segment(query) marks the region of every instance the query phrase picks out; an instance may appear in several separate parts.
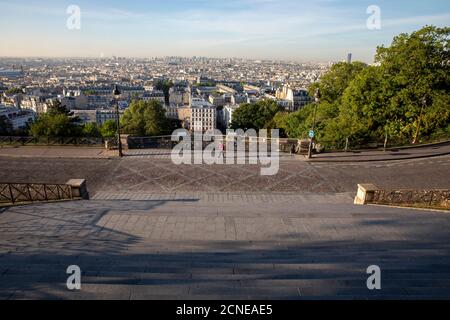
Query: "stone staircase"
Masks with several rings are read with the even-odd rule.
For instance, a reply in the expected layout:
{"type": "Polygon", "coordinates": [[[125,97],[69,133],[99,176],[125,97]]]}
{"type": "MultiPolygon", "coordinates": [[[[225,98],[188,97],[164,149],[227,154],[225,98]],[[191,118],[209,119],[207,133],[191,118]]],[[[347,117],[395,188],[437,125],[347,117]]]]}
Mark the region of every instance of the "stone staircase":
{"type": "Polygon", "coordinates": [[[218,203],[213,199],[199,196],[195,199],[161,199],[134,201],[112,200],[96,200],[32,205],[7,209],[0,213],[0,299],[289,299],[426,299],[450,297],[450,244],[448,231],[450,216],[438,213],[388,208],[352,206],[350,196],[323,196],[322,201],[312,194],[309,202],[305,202],[306,196],[284,195],[282,200],[267,201],[255,198],[250,206],[248,200],[236,198],[218,203]],[[66,287],[66,268],[71,265],[80,266],[82,273],[81,291],[69,291],[66,287]],[[382,271],[382,290],[371,291],[366,288],[367,268],[371,265],[379,265],[382,271]]]}

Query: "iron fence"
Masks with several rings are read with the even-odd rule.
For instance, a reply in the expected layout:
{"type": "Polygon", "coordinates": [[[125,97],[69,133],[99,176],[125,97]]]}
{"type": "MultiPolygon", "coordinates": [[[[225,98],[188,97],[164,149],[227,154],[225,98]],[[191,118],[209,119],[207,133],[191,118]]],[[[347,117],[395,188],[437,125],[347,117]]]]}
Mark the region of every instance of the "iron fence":
{"type": "Polygon", "coordinates": [[[46,201],[69,200],[73,200],[72,190],[69,185],[51,184],[15,183],[0,183],[0,203],[10,203],[14,204],[16,203],[37,202],[46,201]]]}
{"type": "Polygon", "coordinates": [[[19,145],[23,146],[28,145],[32,145],[59,146],[63,145],[76,146],[101,146],[105,144],[105,139],[101,138],[75,137],[40,137],[18,136],[0,136],[0,145],[10,145],[15,146],[19,145]]]}

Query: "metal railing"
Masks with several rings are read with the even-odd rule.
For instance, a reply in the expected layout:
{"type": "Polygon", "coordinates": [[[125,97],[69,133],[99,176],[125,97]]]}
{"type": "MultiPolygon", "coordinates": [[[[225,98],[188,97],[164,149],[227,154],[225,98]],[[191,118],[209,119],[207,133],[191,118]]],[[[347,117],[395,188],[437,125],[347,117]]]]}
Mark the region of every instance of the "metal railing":
{"type": "Polygon", "coordinates": [[[41,145],[48,146],[100,146],[104,145],[104,138],[71,137],[40,137],[18,136],[0,136],[0,145],[10,145],[14,146],[21,145],[19,146],[32,145],[37,146],[41,145]]]}
{"type": "Polygon", "coordinates": [[[21,183],[0,183],[0,203],[13,203],[11,204],[20,203],[51,201],[66,200],[72,200],[73,198],[72,190],[70,185],[52,184],[43,184],[21,183]]]}

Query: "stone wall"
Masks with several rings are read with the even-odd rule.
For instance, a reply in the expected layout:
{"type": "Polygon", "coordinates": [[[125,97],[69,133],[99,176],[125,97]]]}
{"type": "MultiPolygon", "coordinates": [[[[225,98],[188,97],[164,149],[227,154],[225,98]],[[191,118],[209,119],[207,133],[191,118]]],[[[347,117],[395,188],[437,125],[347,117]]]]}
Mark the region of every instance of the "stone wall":
{"type": "Polygon", "coordinates": [[[375,204],[386,204],[393,205],[397,204],[420,205],[435,206],[447,208],[450,208],[450,190],[381,190],[375,190],[374,193],[373,199],[371,202],[375,204]]]}

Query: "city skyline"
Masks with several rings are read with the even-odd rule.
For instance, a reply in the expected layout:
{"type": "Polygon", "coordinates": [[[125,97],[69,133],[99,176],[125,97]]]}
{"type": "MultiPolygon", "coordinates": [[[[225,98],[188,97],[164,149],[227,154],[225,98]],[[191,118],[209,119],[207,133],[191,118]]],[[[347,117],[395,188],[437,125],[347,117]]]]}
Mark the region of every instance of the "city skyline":
{"type": "Polygon", "coordinates": [[[109,1],[107,5],[98,1],[93,3],[84,0],[75,2],[46,0],[38,3],[34,1],[19,1],[12,3],[0,1],[1,11],[0,27],[8,32],[2,37],[3,44],[0,50],[1,57],[103,57],[119,56],[141,58],[167,56],[202,56],[226,58],[231,57],[257,59],[324,62],[342,60],[352,51],[355,60],[371,63],[377,46],[390,44],[394,36],[403,32],[411,32],[425,25],[445,26],[450,19],[450,4],[443,1],[434,0],[424,3],[417,1],[397,1],[391,4],[387,1],[323,0],[313,2],[284,0],[242,0],[218,1],[192,0],[125,4],[118,1],[109,1]],[[381,8],[381,30],[368,30],[366,23],[371,14],[366,11],[371,4],[381,8]],[[71,5],[77,5],[81,11],[80,29],[70,30],[67,26],[67,21],[70,16],[66,9],[71,5]]]}

